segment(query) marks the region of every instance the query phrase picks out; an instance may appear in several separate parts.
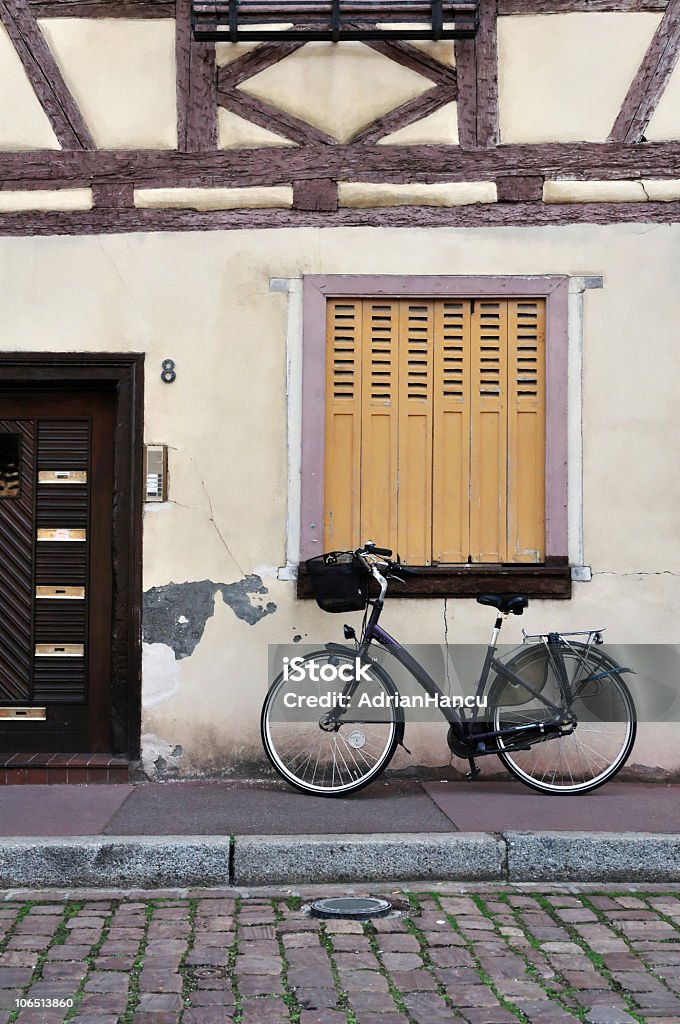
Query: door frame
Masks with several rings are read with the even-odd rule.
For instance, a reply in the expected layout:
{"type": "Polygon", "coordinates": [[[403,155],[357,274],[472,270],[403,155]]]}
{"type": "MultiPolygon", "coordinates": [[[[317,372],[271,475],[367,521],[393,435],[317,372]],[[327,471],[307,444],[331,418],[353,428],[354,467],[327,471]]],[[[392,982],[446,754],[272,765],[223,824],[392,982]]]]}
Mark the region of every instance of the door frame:
{"type": "Polygon", "coordinates": [[[0,386],[18,385],[34,389],[60,387],[108,387],[115,394],[112,544],[112,562],[113,578],[111,640],[111,712],[113,753],[135,760],[140,756],[141,717],[142,526],[143,502],[143,439],[144,353],[91,353],[0,352],[0,386]]]}

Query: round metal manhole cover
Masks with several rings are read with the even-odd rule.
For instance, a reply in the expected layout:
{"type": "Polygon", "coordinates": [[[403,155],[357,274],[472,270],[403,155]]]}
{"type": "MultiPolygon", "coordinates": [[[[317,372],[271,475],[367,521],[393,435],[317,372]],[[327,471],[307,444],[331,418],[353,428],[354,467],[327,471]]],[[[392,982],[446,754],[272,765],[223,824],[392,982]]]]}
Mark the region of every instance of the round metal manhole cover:
{"type": "Polygon", "coordinates": [[[363,919],[386,916],[391,913],[393,909],[391,904],[385,900],[371,897],[338,897],[317,900],[310,905],[310,914],[320,918],[340,918],[363,919]]]}

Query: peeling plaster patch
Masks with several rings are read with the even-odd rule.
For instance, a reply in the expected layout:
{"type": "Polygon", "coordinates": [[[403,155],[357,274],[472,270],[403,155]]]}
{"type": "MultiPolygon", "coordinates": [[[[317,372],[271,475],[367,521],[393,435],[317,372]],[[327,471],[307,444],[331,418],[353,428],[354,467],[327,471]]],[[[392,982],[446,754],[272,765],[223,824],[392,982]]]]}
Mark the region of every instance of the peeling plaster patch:
{"type": "Polygon", "coordinates": [[[152,779],[159,776],[172,777],[179,775],[180,769],[180,761],[183,754],[183,748],[179,745],[174,746],[153,734],[143,734],[141,738],[141,757],[143,769],[146,775],[152,779]]]}
{"type": "Polygon", "coordinates": [[[216,594],[220,593],[224,601],[239,619],[253,625],[268,614],[276,612],[276,605],[272,602],[264,603],[262,596],[269,592],[258,575],[250,575],[235,583],[223,584],[207,580],[195,582],[173,583],[151,589],[144,594],[143,623],[143,639],[146,644],[167,646],[173,651],[176,661],[191,656],[202,638],[207,620],[214,614],[214,602],[216,594]]]}
{"type": "Polygon", "coordinates": [[[143,643],[142,666],[143,682],[142,695],[142,704],[144,708],[150,708],[167,700],[174,696],[179,690],[179,669],[175,656],[171,647],[163,643],[143,643]]]}

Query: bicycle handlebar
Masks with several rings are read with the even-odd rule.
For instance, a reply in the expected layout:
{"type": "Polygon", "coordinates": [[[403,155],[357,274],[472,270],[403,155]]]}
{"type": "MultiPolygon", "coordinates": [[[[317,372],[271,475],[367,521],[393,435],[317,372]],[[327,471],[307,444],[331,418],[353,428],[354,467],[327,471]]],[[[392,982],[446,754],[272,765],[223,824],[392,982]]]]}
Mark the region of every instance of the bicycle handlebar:
{"type": "Polygon", "coordinates": [[[391,558],[393,551],[389,549],[378,547],[370,540],[365,543],[364,547],[360,549],[361,552],[379,555],[389,558],[391,558]]]}

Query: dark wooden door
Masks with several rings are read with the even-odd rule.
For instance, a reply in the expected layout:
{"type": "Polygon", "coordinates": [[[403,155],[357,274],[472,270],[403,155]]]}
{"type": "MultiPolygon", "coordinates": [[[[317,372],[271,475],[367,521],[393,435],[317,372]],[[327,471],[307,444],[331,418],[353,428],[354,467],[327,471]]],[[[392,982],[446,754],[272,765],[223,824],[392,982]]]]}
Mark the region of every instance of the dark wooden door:
{"type": "Polygon", "coordinates": [[[108,752],[111,748],[111,641],[114,394],[106,390],[25,390],[19,387],[0,391],[0,752],[108,752]]]}

